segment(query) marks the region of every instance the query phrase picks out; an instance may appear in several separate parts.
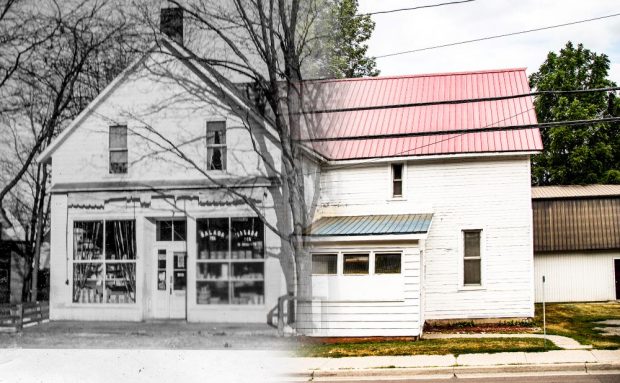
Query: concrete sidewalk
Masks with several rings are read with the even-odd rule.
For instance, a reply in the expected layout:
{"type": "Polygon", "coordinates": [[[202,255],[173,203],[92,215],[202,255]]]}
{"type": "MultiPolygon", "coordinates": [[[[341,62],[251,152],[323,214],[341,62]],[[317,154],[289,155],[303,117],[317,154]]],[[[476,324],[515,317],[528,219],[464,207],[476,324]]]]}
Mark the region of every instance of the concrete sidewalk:
{"type": "Polygon", "coordinates": [[[586,372],[598,370],[609,370],[620,371],[620,350],[559,350],[544,352],[519,352],[488,354],[438,355],[394,356],[330,358],[295,358],[294,362],[295,377],[313,379],[324,377],[357,377],[366,376],[399,377],[420,375],[443,376],[449,377],[459,374],[498,373],[546,372],[556,371],[561,372],[573,371],[578,372],[586,372]]]}
{"type": "Polygon", "coordinates": [[[548,335],[524,333],[514,334],[489,333],[487,334],[462,334],[440,333],[425,333],[423,336],[424,339],[439,339],[462,338],[531,338],[546,339],[554,343],[558,347],[562,349],[568,350],[591,349],[592,345],[582,345],[574,339],[568,337],[556,335],[548,335]]]}

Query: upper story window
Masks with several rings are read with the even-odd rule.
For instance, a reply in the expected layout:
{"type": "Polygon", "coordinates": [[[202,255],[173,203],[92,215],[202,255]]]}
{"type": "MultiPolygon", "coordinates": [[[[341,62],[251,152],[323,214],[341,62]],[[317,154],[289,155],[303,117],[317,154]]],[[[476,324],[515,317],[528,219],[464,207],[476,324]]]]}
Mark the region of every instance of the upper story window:
{"type": "Polygon", "coordinates": [[[115,125],[109,127],[109,174],[120,174],[127,173],[128,167],[128,158],[127,135],[127,125],[115,125]]]}
{"type": "Polygon", "coordinates": [[[404,166],[401,162],[401,164],[392,164],[392,197],[403,197],[403,172],[404,166]]]}
{"type": "Polygon", "coordinates": [[[464,243],[463,247],[464,251],[464,261],[463,265],[464,269],[463,276],[463,281],[464,285],[481,285],[481,230],[465,230],[463,233],[463,239],[464,243]]]}
{"type": "Polygon", "coordinates": [[[226,121],[209,121],[206,126],[207,146],[207,170],[226,170],[226,121]]]}

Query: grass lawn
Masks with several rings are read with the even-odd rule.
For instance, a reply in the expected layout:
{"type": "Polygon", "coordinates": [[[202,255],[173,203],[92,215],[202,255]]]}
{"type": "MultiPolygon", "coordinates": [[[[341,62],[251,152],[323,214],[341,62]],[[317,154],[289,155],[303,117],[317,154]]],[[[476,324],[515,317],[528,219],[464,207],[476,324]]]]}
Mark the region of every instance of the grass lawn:
{"type": "Polygon", "coordinates": [[[413,341],[377,341],[353,343],[319,344],[304,344],[299,347],[298,355],[308,357],[338,357],[373,356],[417,355],[421,354],[432,355],[479,353],[513,352],[520,351],[542,351],[559,349],[549,341],[545,350],[543,339],[527,338],[503,338],[469,339],[454,339],[437,339],[413,341]]]}
{"type": "MultiPolygon", "coordinates": [[[[561,335],[570,337],[578,341],[582,344],[591,345],[595,348],[611,349],[620,348],[620,336],[603,336],[594,327],[605,327],[594,322],[610,319],[620,319],[620,303],[551,303],[546,305],[547,332],[550,334],[561,335]]],[[[536,304],[536,310],[535,325],[542,327],[543,323],[542,312],[542,304],[536,304]]]]}

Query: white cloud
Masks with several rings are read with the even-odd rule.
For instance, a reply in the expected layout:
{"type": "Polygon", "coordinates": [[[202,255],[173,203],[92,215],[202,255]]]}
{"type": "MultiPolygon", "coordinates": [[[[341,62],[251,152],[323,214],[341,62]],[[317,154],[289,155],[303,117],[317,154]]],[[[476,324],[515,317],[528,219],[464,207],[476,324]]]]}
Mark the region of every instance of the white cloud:
{"type": "MultiPolygon", "coordinates": [[[[369,43],[369,54],[374,56],[412,49],[420,48],[553,25],[618,13],[617,0],[518,0],[479,0],[469,3],[373,16],[377,26],[369,43]]],[[[377,63],[383,75],[411,74],[501,68],[528,67],[528,74],[537,70],[549,51],[558,51],[567,41],[580,42],[593,51],[607,54],[612,62],[611,79],[620,84],[620,16],[613,18],[520,35],[379,59],[377,63]]],[[[422,1],[400,0],[381,1],[375,0],[360,0],[360,13],[438,3],[438,0],[426,0],[422,1]]]]}

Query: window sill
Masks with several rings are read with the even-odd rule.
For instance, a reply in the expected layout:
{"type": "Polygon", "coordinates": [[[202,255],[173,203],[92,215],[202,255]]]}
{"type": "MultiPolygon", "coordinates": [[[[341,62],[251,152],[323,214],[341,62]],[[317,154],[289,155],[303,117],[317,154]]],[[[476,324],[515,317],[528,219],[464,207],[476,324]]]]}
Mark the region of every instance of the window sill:
{"type": "Polygon", "coordinates": [[[475,291],[486,290],[486,287],[482,285],[461,285],[463,286],[459,286],[458,291],[475,291]]]}

